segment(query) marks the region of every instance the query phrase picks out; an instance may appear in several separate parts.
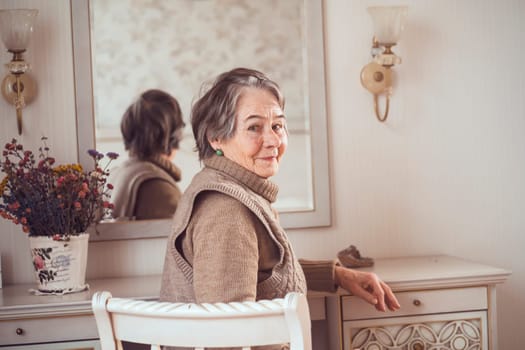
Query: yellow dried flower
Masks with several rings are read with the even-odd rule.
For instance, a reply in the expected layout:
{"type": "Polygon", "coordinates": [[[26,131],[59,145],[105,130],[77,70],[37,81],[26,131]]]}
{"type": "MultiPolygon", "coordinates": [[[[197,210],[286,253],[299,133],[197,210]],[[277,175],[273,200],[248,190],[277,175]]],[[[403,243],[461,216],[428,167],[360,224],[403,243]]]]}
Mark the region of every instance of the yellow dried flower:
{"type": "Polygon", "coordinates": [[[5,176],[0,183],[0,195],[3,194],[4,191],[7,186],[8,182],[8,176],[5,176]]]}
{"type": "Polygon", "coordinates": [[[71,170],[72,170],[79,173],[83,171],[83,169],[81,165],[79,164],[67,164],[65,165],[60,165],[54,168],[53,167],[53,171],[59,174],[61,174],[69,172],[71,170]]]}

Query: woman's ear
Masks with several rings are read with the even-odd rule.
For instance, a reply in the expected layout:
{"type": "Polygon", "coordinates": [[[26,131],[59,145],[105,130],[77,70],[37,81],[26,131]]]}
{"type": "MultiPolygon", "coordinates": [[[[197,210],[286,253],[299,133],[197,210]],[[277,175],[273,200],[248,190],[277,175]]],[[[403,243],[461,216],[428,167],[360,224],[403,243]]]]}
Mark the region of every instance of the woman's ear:
{"type": "Polygon", "coordinates": [[[220,148],[221,143],[218,139],[212,140],[208,139],[208,141],[211,146],[214,150],[220,149],[221,147],[220,148]]]}

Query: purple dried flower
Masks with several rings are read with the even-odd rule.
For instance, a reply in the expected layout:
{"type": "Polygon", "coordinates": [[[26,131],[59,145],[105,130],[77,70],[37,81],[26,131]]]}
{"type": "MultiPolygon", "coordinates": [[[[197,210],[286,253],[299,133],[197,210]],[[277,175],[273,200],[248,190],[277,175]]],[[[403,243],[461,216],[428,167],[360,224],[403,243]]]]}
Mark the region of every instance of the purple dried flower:
{"type": "Polygon", "coordinates": [[[118,158],[119,156],[119,154],[115,152],[109,152],[105,154],[107,155],[106,156],[112,160],[114,160],[118,158]]]}

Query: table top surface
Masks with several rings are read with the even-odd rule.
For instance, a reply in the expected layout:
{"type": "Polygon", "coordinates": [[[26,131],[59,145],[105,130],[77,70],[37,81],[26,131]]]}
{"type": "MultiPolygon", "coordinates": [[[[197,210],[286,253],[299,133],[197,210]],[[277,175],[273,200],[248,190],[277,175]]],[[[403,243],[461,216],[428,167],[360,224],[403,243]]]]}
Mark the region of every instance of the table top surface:
{"type": "MultiPolygon", "coordinates": [[[[30,291],[35,285],[29,284],[7,285],[0,289],[0,319],[54,315],[91,313],[91,298],[96,291],[109,290],[115,297],[134,298],[145,300],[157,300],[160,291],[161,275],[142,276],[96,279],[87,281],[90,290],[63,295],[34,295],[30,291]]],[[[376,259],[374,266],[369,268],[363,268],[359,270],[375,272],[396,291],[426,288],[440,288],[477,285],[485,285],[503,283],[511,272],[507,270],[469,261],[460,258],[442,255],[429,256],[407,257],[376,259]]],[[[308,298],[323,297],[330,293],[314,292],[308,291],[308,298]]],[[[337,294],[346,294],[342,290],[337,294]]]]}
{"type": "Polygon", "coordinates": [[[361,268],[362,271],[369,271],[377,273],[380,278],[390,285],[393,290],[421,288],[442,287],[475,284],[492,284],[503,283],[510,274],[509,270],[469,261],[458,257],[443,255],[434,255],[430,256],[420,256],[377,259],[373,267],[367,268],[361,268]]]}

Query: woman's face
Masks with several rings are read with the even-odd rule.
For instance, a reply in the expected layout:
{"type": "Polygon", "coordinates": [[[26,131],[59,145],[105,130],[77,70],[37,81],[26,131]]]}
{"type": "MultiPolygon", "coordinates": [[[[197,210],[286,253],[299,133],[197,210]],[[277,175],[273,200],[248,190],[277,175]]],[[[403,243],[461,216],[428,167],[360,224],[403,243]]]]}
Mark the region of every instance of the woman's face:
{"type": "Polygon", "coordinates": [[[217,140],[210,143],[214,149],[220,148],[226,157],[263,178],[269,178],[277,173],[280,161],[286,149],[288,141],[284,114],[277,100],[271,93],[264,89],[250,88],[244,89],[237,103],[236,110],[236,128],[233,137],[227,140],[217,140]]]}

